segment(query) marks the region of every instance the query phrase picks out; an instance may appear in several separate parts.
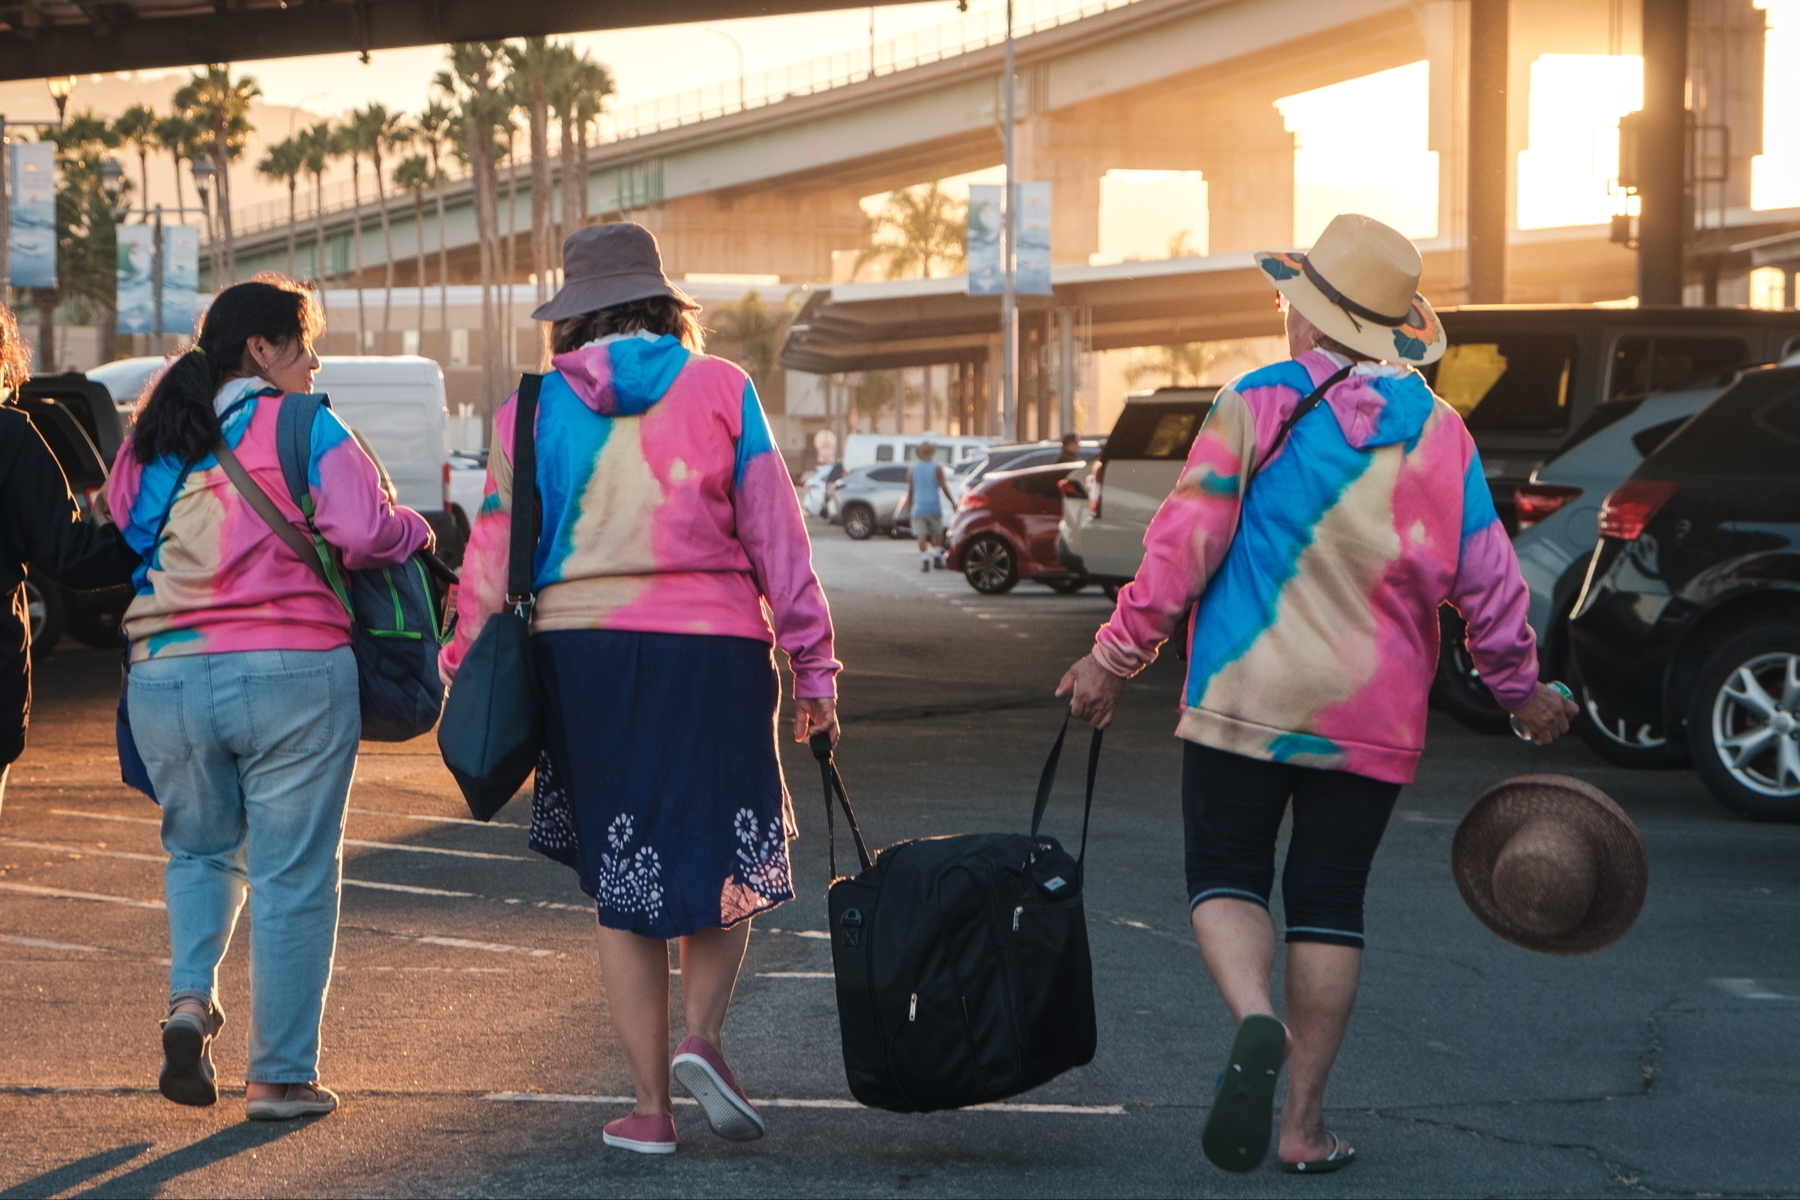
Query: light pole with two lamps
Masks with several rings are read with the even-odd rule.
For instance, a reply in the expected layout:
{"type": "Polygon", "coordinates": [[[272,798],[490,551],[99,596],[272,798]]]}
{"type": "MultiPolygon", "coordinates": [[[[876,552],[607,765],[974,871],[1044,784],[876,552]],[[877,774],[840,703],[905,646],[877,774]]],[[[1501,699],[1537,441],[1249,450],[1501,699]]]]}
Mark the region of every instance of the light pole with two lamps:
{"type": "Polygon", "coordinates": [[[164,325],[165,250],[163,234],[165,214],[172,214],[179,218],[190,212],[199,212],[208,219],[210,232],[210,187],[214,174],[212,163],[203,157],[194,160],[191,172],[201,199],[201,207],[153,205],[137,208],[119,204],[125,171],[117,160],[109,157],[101,166],[102,187],[115,225],[121,224],[133,213],[140,214],[143,223],[153,225],[152,254],[153,307],[151,341],[153,355],[163,353],[164,325]]]}

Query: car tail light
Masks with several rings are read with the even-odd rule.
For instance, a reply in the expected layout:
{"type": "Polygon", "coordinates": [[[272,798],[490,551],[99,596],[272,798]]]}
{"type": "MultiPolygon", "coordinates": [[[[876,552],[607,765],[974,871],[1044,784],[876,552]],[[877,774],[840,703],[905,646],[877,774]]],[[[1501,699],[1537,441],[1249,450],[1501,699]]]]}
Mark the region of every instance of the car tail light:
{"type": "Polygon", "coordinates": [[[1087,499],[1087,493],[1082,487],[1080,483],[1072,479],[1058,480],[1058,490],[1063,497],[1071,499],[1087,499]]]}
{"type": "Polygon", "coordinates": [[[1582,494],[1582,489],[1575,487],[1530,483],[1518,487],[1514,492],[1515,507],[1519,528],[1525,529],[1546,519],[1582,494]]]}
{"type": "Polygon", "coordinates": [[[96,513],[100,511],[97,506],[104,489],[100,487],[91,487],[83,489],[82,495],[86,511],[96,513]]]}
{"type": "Polygon", "coordinates": [[[442,499],[442,511],[450,512],[452,505],[452,469],[450,464],[447,460],[443,465],[441,471],[442,499]]]}
{"type": "Polygon", "coordinates": [[[1089,486],[1089,508],[1091,517],[1098,520],[1101,516],[1102,500],[1102,483],[1106,464],[1102,460],[1094,469],[1089,486]]]}
{"type": "Polygon", "coordinates": [[[1602,537],[1632,540],[1639,538],[1648,523],[1660,509],[1678,490],[1678,484],[1670,481],[1648,480],[1634,480],[1620,485],[1608,495],[1602,505],[1599,520],[1599,532],[1602,537]]]}
{"type": "Polygon", "coordinates": [[[959,510],[969,510],[990,507],[990,502],[985,491],[965,491],[958,506],[959,510]]]}

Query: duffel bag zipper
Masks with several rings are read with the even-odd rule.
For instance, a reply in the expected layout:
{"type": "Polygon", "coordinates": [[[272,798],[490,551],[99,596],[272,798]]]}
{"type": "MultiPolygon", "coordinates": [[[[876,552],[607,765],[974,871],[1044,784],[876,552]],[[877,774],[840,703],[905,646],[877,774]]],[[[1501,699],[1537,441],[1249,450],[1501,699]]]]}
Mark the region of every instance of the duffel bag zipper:
{"type": "Polygon", "coordinates": [[[909,1022],[916,1022],[918,1007],[918,993],[912,993],[910,997],[908,1019],[909,1022]]]}
{"type": "Polygon", "coordinates": [[[1020,930],[1023,906],[1017,906],[1014,911],[1012,921],[1012,931],[1016,933],[1020,930]]]}

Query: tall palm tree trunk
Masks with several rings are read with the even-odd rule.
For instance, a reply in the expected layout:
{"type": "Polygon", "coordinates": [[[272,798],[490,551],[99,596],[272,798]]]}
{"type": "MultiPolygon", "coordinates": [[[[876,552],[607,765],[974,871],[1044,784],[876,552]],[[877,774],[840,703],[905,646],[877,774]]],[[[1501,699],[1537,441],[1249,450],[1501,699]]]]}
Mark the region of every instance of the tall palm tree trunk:
{"type": "MultiPolygon", "coordinates": [[[[185,203],[182,179],[182,165],[184,161],[183,156],[178,149],[171,151],[174,166],[174,172],[176,187],[177,209],[185,208],[185,203]]],[[[182,218],[177,219],[184,219],[186,214],[182,214],[182,218]]]]}
{"type": "Polygon", "coordinates": [[[287,262],[287,273],[290,279],[295,276],[297,253],[297,183],[298,175],[294,174],[287,177],[289,197],[290,216],[287,234],[288,247],[287,262]]]}
{"type": "Polygon", "coordinates": [[[529,114],[529,146],[531,157],[531,253],[537,304],[542,305],[547,299],[548,275],[551,263],[550,232],[551,173],[548,144],[548,113],[543,82],[539,80],[532,84],[529,114]]]}
{"type": "Polygon", "coordinates": [[[438,147],[435,138],[431,149],[433,176],[436,181],[435,202],[438,232],[441,361],[448,363],[450,356],[447,295],[448,279],[447,236],[443,177],[439,165],[438,147]]]}
{"type": "Polygon", "coordinates": [[[579,226],[582,217],[587,179],[577,163],[576,133],[575,122],[566,116],[561,122],[561,145],[560,164],[563,201],[559,235],[552,248],[553,266],[560,267],[560,246],[579,226]]]}
{"type": "Polygon", "coordinates": [[[496,356],[498,344],[493,334],[496,328],[493,288],[496,271],[497,179],[494,172],[487,130],[475,128],[479,122],[469,121],[469,155],[477,223],[482,312],[482,346],[481,355],[483,396],[494,398],[499,371],[496,356]]]}
{"type": "Polygon", "coordinates": [[[221,128],[215,156],[217,172],[218,201],[217,206],[220,233],[223,245],[223,264],[226,275],[230,283],[236,283],[235,253],[231,201],[230,169],[230,155],[225,140],[225,131],[221,128]]]}
{"type": "Polygon", "coordinates": [[[362,224],[360,210],[360,154],[351,153],[353,191],[351,238],[354,271],[353,284],[356,290],[358,321],[355,354],[363,355],[366,337],[366,312],[363,283],[364,263],[362,249],[362,224]]]}
{"type": "Polygon", "coordinates": [[[326,244],[323,206],[322,173],[315,174],[314,208],[315,224],[315,274],[318,280],[321,308],[326,309],[325,296],[329,274],[326,261],[326,244]]]}
{"type": "Polygon", "coordinates": [[[381,349],[384,354],[389,350],[389,340],[391,325],[392,296],[395,274],[395,269],[390,214],[385,199],[385,187],[380,149],[373,150],[372,156],[384,244],[385,262],[385,291],[381,349]]]}
{"type": "Polygon", "coordinates": [[[507,139],[508,157],[508,226],[505,247],[505,290],[503,294],[502,320],[504,328],[505,347],[502,363],[508,377],[513,373],[516,354],[516,332],[513,321],[514,288],[517,271],[517,188],[518,170],[514,155],[515,131],[509,127],[507,139]]]}
{"type": "Polygon", "coordinates": [[[418,292],[417,314],[422,344],[422,334],[425,324],[426,258],[425,238],[423,227],[424,213],[423,190],[413,190],[415,217],[416,247],[416,280],[418,292]]]}

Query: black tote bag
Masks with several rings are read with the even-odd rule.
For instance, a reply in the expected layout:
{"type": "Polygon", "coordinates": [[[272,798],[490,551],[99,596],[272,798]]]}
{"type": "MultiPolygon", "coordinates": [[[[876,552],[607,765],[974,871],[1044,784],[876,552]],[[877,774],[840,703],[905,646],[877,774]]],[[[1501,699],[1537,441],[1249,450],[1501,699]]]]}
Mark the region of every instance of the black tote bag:
{"type": "Polygon", "coordinates": [[[530,645],[530,621],[533,608],[532,567],[538,526],[535,484],[535,418],[542,375],[525,373],[521,380],[515,414],[509,571],[505,606],[488,618],[465,657],[447,697],[437,735],[443,760],[458,784],[475,819],[488,822],[516,794],[537,763],[543,739],[543,704],[530,645]]]}

